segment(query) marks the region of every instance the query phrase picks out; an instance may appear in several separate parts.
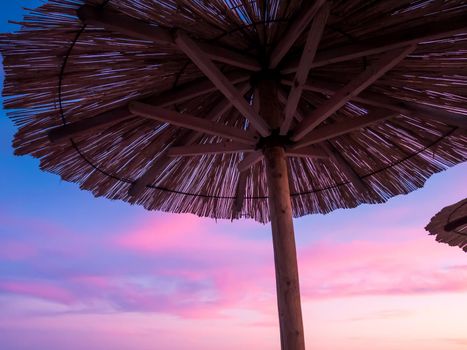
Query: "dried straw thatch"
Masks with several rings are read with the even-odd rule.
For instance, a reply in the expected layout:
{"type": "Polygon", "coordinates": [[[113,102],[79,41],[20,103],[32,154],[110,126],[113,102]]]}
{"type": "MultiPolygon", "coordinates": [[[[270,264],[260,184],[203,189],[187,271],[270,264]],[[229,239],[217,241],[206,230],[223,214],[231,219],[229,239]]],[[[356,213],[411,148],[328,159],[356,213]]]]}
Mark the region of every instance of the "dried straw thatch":
{"type": "Polygon", "coordinates": [[[434,216],[432,218],[430,222],[425,228],[430,234],[436,236],[436,241],[449,244],[451,246],[457,246],[461,248],[467,253],[467,199],[465,199],[444,208],[434,216]]]}
{"type": "MultiPolygon", "coordinates": [[[[142,205],[147,209],[191,213],[203,216],[232,219],[246,215],[264,223],[269,220],[264,162],[260,161],[246,170],[246,177],[241,177],[236,165],[248,154],[242,152],[182,157],[167,157],[167,148],[185,144],[187,137],[199,144],[221,142],[219,137],[202,134],[128,113],[128,102],[141,100],[183,113],[205,118],[225,97],[217,90],[210,87],[204,75],[192,61],[173,44],[145,39],[89,21],[81,22],[76,12],[85,3],[108,13],[128,16],[141,25],[153,28],[181,29],[197,42],[218,46],[252,58],[262,67],[291,25],[314,2],[297,0],[210,0],[153,0],[51,0],[25,16],[20,32],[1,36],[0,43],[6,77],[3,94],[9,115],[19,128],[13,144],[17,155],[30,154],[39,159],[43,170],[58,174],[65,180],[75,182],[95,195],[142,205]],[[51,142],[49,132],[55,128],[94,118],[109,110],[107,123],[78,133],[70,133],[59,141],[51,142]],[[130,186],[149,170],[152,176],[143,190],[130,197],[130,186]],[[190,98],[176,98],[177,94],[192,88],[190,98]],[[233,209],[241,193],[241,212],[233,209]]],[[[293,214],[297,217],[312,213],[327,213],[338,208],[351,208],[363,203],[381,203],[395,195],[408,193],[422,186],[430,175],[467,160],[466,116],[467,108],[467,8],[464,1],[402,0],[396,1],[337,0],[332,5],[300,105],[300,111],[305,117],[324,103],[338,89],[366,70],[388,50],[412,44],[417,46],[393,68],[323,121],[313,132],[322,135],[340,123],[357,123],[371,112],[391,111],[390,117],[313,143],[314,157],[288,157],[293,214]],[[321,151],[326,157],[315,156],[321,151]]],[[[245,98],[254,103],[254,83],[261,74],[223,61],[215,65],[240,89],[246,87],[245,98]]],[[[277,72],[286,99],[294,73],[294,68],[302,53],[307,31],[303,31],[281,63],[277,72]]],[[[214,117],[214,121],[253,133],[248,121],[234,108],[227,108],[214,117]]]]}

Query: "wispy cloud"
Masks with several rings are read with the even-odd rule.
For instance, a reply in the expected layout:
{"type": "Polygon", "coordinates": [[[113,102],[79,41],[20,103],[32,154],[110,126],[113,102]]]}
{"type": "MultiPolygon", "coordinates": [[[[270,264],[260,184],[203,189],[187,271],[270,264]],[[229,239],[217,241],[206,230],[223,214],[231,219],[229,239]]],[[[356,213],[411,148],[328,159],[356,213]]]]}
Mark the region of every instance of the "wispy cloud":
{"type": "MultiPolygon", "coordinates": [[[[268,315],[275,313],[274,266],[271,241],[254,239],[249,234],[233,235],[223,232],[223,226],[189,215],[181,215],[177,221],[171,216],[163,216],[140,223],[129,231],[116,232],[99,237],[69,232],[54,232],[52,240],[40,243],[36,233],[27,235],[18,246],[12,245],[11,253],[0,255],[1,260],[14,259],[23,266],[19,273],[0,284],[0,293],[6,293],[37,297],[59,303],[80,305],[81,310],[103,305],[110,310],[130,312],[157,312],[197,318],[209,315],[228,315],[231,309],[248,309],[268,315]],[[56,259],[43,259],[52,252],[56,259]]],[[[379,230],[380,239],[338,241],[334,239],[323,239],[299,246],[299,264],[303,300],[321,298],[338,298],[363,295],[405,295],[467,291],[467,268],[463,263],[464,255],[434,242],[420,229],[412,229],[395,235],[389,230],[379,230]]]]}

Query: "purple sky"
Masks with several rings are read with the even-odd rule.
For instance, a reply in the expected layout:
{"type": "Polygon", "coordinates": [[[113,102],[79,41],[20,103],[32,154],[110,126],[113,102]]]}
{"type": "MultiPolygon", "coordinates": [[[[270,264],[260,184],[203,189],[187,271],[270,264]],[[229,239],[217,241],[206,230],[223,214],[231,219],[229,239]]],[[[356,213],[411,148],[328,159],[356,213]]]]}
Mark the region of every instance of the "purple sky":
{"type": "MultiPolygon", "coordinates": [[[[57,176],[39,171],[38,161],[29,157],[14,157],[11,142],[15,129],[3,111],[0,123],[0,189],[0,350],[50,350],[105,349],[128,350],[171,349],[279,349],[279,335],[276,309],[272,246],[269,227],[250,221],[214,221],[193,216],[152,212],[124,203],[95,198],[89,193],[80,191],[77,185],[63,182],[57,176]]],[[[458,350],[467,348],[467,337],[465,332],[467,301],[467,256],[459,249],[438,243],[422,229],[433,215],[443,207],[467,197],[467,165],[463,164],[432,177],[424,188],[405,196],[399,196],[382,205],[364,205],[352,210],[338,210],[328,215],[310,216],[295,220],[307,348],[323,350],[409,349],[458,350]]],[[[20,20],[23,14],[21,7],[36,7],[41,1],[23,0],[0,2],[0,29],[5,32],[16,29],[7,20],[20,20]]]]}

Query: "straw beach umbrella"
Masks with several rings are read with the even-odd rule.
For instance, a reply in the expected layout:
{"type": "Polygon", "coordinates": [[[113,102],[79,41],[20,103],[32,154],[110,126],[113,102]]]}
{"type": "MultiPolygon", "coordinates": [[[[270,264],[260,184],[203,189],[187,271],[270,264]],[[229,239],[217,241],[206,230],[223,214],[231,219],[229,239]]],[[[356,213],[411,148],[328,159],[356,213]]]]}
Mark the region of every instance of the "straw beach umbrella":
{"type": "Polygon", "coordinates": [[[20,32],[1,36],[0,43],[6,76],[3,94],[7,111],[19,128],[14,140],[15,154],[30,154],[39,159],[43,170],[55,173],[97,196],[123,200],[149,209],[227,219],[251,218],[263,223],[271,221],[282,349],[305,349],[292,218],[314,213],[328,213],[337,208],[351,208],[363,203],[381,203],[396,195],[405,194],[423,186],[429,176],[467,159],[467,6],[464,1],[262,0],[215,0],[211,1],[165,0],[51,0],[25,17],[20,32]]]}
{"type": "Polygon", "coordinates": [[[429,223],[425,228],[431,235],[435,235],[438,242],[446,243],[452,246],[457,246],[461,248],[467,253],[467,199],[465,199],[444,208],[434,216],[432,218],[429,223]]]}

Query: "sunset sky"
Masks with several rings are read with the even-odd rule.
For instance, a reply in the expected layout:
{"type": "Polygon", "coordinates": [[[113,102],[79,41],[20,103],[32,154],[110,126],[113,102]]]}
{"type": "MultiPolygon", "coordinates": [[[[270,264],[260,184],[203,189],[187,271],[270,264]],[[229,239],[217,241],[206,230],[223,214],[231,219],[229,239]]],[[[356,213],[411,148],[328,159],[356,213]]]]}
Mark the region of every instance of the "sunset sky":
{"type": "MultiPolygon", "coordinates": [[[[15,128],[2,109],[0,126],[0,350],[85,350],[226,349],[279,350],[279,332],[276,305],[272,244],[269,226],[246,220],[232,222],[223,220],[216,221],[195,216],[152,212],[124,203],[94,197],[74,184],[61,181],[59,177],[39,170],[39,161],[29,157],[14,157],[11,143],[15,128]]],[[[459,350],[467,348],[467,255],[460,249],[438,243],[424,229],[432,216],[442,208],[467,197],[467,164],[462,164],[430,178],[424,188],[405,196],[395,197],[385,204],[365,205],[349,210],[339,210],[327,215],[313,215],[295,220],[305,330],[307,349],[324,350],[459,350]]],[[[0,2],[0,32],[12,31],[18,28],[7,20],[20,20],[25,12],[22,7],[35,8],[44,1],[34,0],[6,0],[0,2]]]]}

